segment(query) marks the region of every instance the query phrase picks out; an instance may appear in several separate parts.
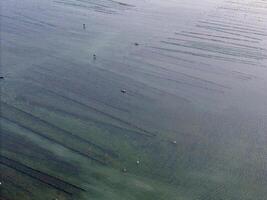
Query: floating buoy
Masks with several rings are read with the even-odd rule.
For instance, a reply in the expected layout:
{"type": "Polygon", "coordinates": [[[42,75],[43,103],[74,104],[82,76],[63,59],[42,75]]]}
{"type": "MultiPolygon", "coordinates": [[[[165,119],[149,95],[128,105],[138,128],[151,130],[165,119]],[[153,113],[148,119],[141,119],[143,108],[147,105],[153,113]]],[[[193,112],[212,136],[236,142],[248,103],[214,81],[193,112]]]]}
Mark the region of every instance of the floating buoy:
{"type": "Polygon", "coordinates": [[[135,46],[138,46],[140,44],[136,42],[135,44],[134,42],[135,46]]]}
{"type": "Polygon", "coordinates": [[[121,90],[122,93],[126,93],[126,90],[124,89],[121,90]]]}
{"type": "Polygon", "coordinates": [[[175,140],[171,142],[174,144],[177,144],[177,141],[175,140]]]}
{"type": "Polygon", "coordinates": [[[136,164],[138,164],[139,166],[140,163],[139,159],[138,161],[137,159],[136,164]]]}
{"type": "Polygon", "coordinates": [[[4,77],[2,76],[0,76],[0,79],[4,79],[4,77]]]}
{"type": "Polygon", "coordinates": [[[87,28],[86,27],[84,23],[83,25],[83,29],[87,28]]]}
{"type": "Polygon", "coordinates": [[[96,60],[96,56],[97,55],[93,54],[93,59],[96,60]]]}
{"type": "Polygon", "coordinates": [[[128,169],[124,168],[123,167],[122,172],[126,173],[128,171],[126,170],[128,169]]]}

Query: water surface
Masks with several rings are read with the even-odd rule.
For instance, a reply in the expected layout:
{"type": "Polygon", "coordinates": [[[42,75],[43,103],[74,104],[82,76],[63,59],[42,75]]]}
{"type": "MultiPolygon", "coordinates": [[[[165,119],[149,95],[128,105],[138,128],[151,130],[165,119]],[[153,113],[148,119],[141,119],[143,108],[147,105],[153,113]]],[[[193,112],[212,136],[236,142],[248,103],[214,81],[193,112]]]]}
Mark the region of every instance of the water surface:
{"type": "Polygon", "coordinates": [[[267,3],[263,1],[243,0],[245,1],[205,0],[200,2],[181,0],[162,1],[158,0],[115,1],[111,0],[53,0],[43,1],[23,0],[1,1],[1,76],[5,76],[1,81],[1,196],[8,199],[146,199],[182,199],[188,200],[205,199],[264,200],[267,195],[267,92],[267,48],[267,3]]]}

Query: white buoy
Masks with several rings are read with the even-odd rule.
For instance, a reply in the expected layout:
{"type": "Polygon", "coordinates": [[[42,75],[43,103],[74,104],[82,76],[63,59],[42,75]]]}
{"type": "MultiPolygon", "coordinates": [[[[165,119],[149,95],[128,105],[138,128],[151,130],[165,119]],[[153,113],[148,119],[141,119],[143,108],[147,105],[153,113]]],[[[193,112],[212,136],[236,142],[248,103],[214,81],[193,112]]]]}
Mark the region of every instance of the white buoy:
{"type": "Polygon", "coordinates": [[[177,144],[177,141],[175,140],[174,139],[173,144],[177,144]]]}
{"type": "Polygon", "coordinates": [[[139,166],[140,162],[138,159],[136,162],[139,166]]]}

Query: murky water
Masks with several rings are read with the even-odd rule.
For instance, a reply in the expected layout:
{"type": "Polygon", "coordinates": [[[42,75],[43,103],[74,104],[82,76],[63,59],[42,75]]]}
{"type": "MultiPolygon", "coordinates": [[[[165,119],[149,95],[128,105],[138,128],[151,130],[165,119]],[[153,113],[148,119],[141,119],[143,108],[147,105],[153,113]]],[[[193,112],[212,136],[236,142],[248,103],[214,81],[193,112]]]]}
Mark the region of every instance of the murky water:
{"type": "Polygon", "coordinates": [[[172,0],[168,1],[152,0],[117,1],[109,0],[53,0],[43,1],[23,0],[1,1],[1,75],[5,78],[0,80],[1,86],[1,156],[5,159],[0,163],[3,174],[3,194],[5,198],[20,199],[46,199],[50,198],[67,199],[138,199],[247,199],[264,200],[267,195],[267,59],[267,2],[252,0],[217,1],[205,0],[200,2],[184,0],[172,0]],[[43,178],[48,175],[62,179],[43,178]],[[67,172],[61,171],[64,166],[67,172]]]}

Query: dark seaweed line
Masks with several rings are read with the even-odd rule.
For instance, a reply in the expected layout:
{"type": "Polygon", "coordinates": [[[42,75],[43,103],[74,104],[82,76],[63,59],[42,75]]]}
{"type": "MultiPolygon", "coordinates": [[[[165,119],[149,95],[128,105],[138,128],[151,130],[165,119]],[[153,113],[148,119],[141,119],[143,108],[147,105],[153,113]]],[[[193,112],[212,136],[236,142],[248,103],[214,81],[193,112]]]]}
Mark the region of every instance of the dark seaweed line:
{"type": "Polygon", "coordinates": [[[145,133],[141,133],[141,134],[152,137],[152,136],[156,136],[156,134],[146,130],[136,125],[121,119],[122,118],[119,118],[106,112],[100,110],[96,108],[83,103],[69,97],[67,97],[63,95],[53,92],[52,90],[46,89],[46,90],[55,95],[72,102],[84,107],[86,107],[88,109],[92,110],[97,113],[101,114],[117,121],[123,124],[128,125],[128,126],[136,129],[145,133]]]}
{"type": "Polygon", "coordinates": [[[249,28],[244,26],[243,27],[231,25],[224,24],[211,22],[207,21],[200,21],[198,22],[202,24],[206,24],[213,25],[223,27],[228,27],[230,28],[243,30],[248,31],[253,31],[253,32],[257,31],[257,33],[261,34],[265,34],[266,36],[266,33],[265,32],[260,30],[256,30],[256,28],[254,29],[249,28]]]}
{"type": "Polygon", "coordinates": [[[27,19],[32,21],[35,22],[48,26],[55,28],[57,27],[57,26],[51,23],[45,21],[39,20],[33,17],[30,17],[19,12],[15,12],[16,14],[27,19]]]}
{"type": "Polygon", "coordinates": [[[90,5],[88,4],[99,6],[99,7],[110,8],[109,6],[102,4],[91,1],[89,2],[90,1],[80,0],[74,0],[81,3],[86,3],[84,4],[90,5]]]}
{"type": "MultiPolygon", "coordinates": [[[[114,106],[110,104],[103,101],[100,101],[90,96],[91,97],[87,97],[90,99],[88,100],[98,104],[103,104],[105,106],[112,108],[112,109],[127,113],[129,113],[129,110],[124,108],[120,108],[116,106],[114,106]]],[[[34,65],[32,66],[36,66],[43,71],[49,72],[54,74],[57,73],[56,71],[45,68],[40,65],[34,65]]],[[[39,72],[41,71],[32,70],[32,72],[40,74],[43,76],[48,76],[48,74],[47,73],[39,72]]],[[[69,81],[68,79],[65,80],[69,81]]],[[[55,66],[56,65],[52,66],[55,67],[55,66]]]]}
{"type": "Polygon", "coordinates": [[[132,7],[136,7],[133,5],[129,4],[117,1],[113,0],[108,0],[111,2],[116,3],[123,6],[132,7]]]}
{"type": "Polygon", "coordinates": [[[87,8],[92,9],[97,7],[98,8],[102,8],[103,10],[105,9],[109,10],[107,9],[111,9],[111,7],[101,4],[91,2],[86,5],[82,4],[85,2],[77,0],[76,0],[77,2],[78,3],[65,2],[67,1],[54,0],[53,2],[60,4],[66,5],[69,6],[74,6],[83,8],[87,8]]]}
{"type": "MultiPolygon", "coordinates": [[[[197,35],[199,35],[211,37],[225,39],[238,41],[245,42],[255,43],[259,43],[259,41],[252,40],[242,39],[234,37],[230,37],[226,36],[215,35],[204,33],[195,32],[187,31],[182,31],[182,33],[197,35]]],[[[181,34],[179,33],[174,33],[177,34],[181,34]]]]}
{"type": "MultiPolygon", "coordinates": [[[[231,89],[231,88],[225,85],[220,84],[209,80],[203,79],[199,77],[187,74],[187,73],[180,72],[175,70],[165,68],[165,67],[160,66],[152,64],[147,64],[146,62],[146,64],[151,66],[154,67],[158,68],[167,72],[170,72],[175,74],[185,76],[183,77],[191,78],[193,80],[198,80],[202,82],[217,86],[218,87],[220,87],[226,89],[231,89]]],[[[137,61],[135,62],[140,62],[138,61],[137,61]]]]}
{"type": "MultiPolygon", "coordinates": [[[[260,41],[262,41],[262,39],[249,36],[237,33],[231,32],[232,31],[227,31],[224,29],[222,29],[214,27],[208,26],[196,25],[196,27],[207,29],[207,30],[211,30],[219,32],[228,34],[232,35],[239,36],[250,39],[260,41]]],[[[250,32],[249,34],[251,34],[250,32]]]]}
{"type": "Polygon", "coordinates": [[[246,7],[253,7],[253,8],[257,5],[255,4],[265,5],[267,4],[263,3],[264,1],[265,0],[253,1],[254,4],[250,5],[252,4],[246,3],[239,3],[241,2],[227,0],[227,1],[224,2],[231,5],[232,5],[232,4],[245,6],[246,7]]]}
{"type": "Polygon", "coordinates": [[[176,84],[187,85],[194,88],[200,88],[202,89],[211,91],[220,93],[224,93],[224,91],[219,89],[209,88],[210,87],[201,86],[199,85],[186,82],[186,80],[179,80],[171,78],[164,77],[155,73],[153,74],[148,72],[144,72],[144,70],[142,73],[148,76],[150,76],[154,78],[170,81],[176,83],[176,84]]]}
{"type": "Polygon", "coordinates": [[[65,189],[63,185],[68,186],[77,190],[82,191],[86,191],[86,190],[80,187],[65,181],[61,179],[50,175],[46,173],[39,170],[34,169],[26,165],[14,160],[2,155],[0,155],[0,163],[4,165],[22,173],[34,179],[38,180],[43,183],[44,183],[65,193],[71,195],[73,195],[73,193],[68,191],[65,189]],[[58,182],[58,184],[62,184],[62,187],[61,187],[54,182],[58,182]],[[51,180],[47,180],[47,178],[49,179],[51,180]]]}
{"type": "Polygon", "coordinates": [[[33,133],[50,141],[57,144],[62,146],[67,149],[82,156],[90,159],[100,164],[105,165],[107,164],[105,162],[94,157],[84,153],[80,151],[68,146],[62,142],[61,142],[49,137],[42,133],[36,131],[28,127],[18,123],[19,122],[13,121],[13,120],[3,116],[1,116],[1,118],[6,120],[17,125],[19,127],[27,130],[33,133]]]}
{"type": "Polygon", "coordinates": [[[179,53],[183,54],[196,56],[199,57],[209,58],[225,61],[230,62],[234,62],[250,65],[254,64],[255,65],[254,63],[238,59],[224,57],[212,55],[208,54],[196,53],[188,51],[184,51],[180,50],[170,49],[166,48],[158,47],[151,46],[150,48],[155,49],[166,51],[179,53]]]}
{"type": "MultiPolygon", "coordinates": [[[[103,122],[95,119],[90,118],[86,116],[84,116],[69,112],[65,110],[57,108],[47,105],[46,105],[39,103],[31,101],[30,100],[30,104],[31,104],[35,106],[41,107],[52,111],[61,113],[79,119],[87,121],[91,121],[95,123],[101,124],[122,130],[126,132],[126,133],[128,132],[132,133],[136,135],[147,137],[152,137],[154,136],[150,135],[133,130],[132,130],[122,127],[112,124],[103,122]]],[[[24,97],[21,97],[21,100],[24,100],[24,97]]],[[[29,102],[28,99],[27,101],[29,102]]]]}
{"type": "MultiPolygon", "coordinates": [[[[90,106],[84,103],[78,101],[69,97],[67,97],[58,93],[53,92],[52,90],[46,89],[45,90],[50,92],[57,96],[61,97],[77,104],[87,108],[88,109],[93,110],[95,112],[103,115],[119,122],[132,128],[134,128],[142,132],[143,132],[144,135],[152,136],[156,136],[156,134],[142,128],[134,124],[124,120],[120,118],[103,111],[96,108],[92,106],[90,106]]],[[[38,83],[39,85],[39,81],[33,78],[34,77],[27,76],[25,76],[23,77],[28,79],[26,80],[31,80],[38,83]]]]}
{"type": "MultiPolygon", "coordinates": [[[[145,70],[149,72],[145,72],[143,71],[142,73],[148,76],[155,77],[153,78],[158,78],[164,80],[171,81],[179,84],[188,85],[192,87],[202,88],[203,89],[212,91],[216,92],[223,93],[223,91],[219,89],[215,89],[203,86],[193,84],[183,81],[170,78],[166,78],[160,75],[157,74],[159,73],[153,72],[153,73],[147,70],[145,70]]],[[[121,119],[116,117],[116,118],[114,118],[115,116],[109,114],[105,112],[98,110],[98,112],[104,112],[100,114],[106,113],[104,114],[107,115],[111,115],[108,117],[112,117],[110,116],[114,117],[112,118],[118,121],[118,119],[120,120],[119,122],[124,123],[129,123],[125,125],[127,125],[134,128],[139,129],[141,131],[145,132],[149,134],[153,134],[155,133],[148,132],[148,131],[141,128],[131,123],[124,120],[122,122],[121,119]]],[[[74,100],[77,103],[81,104],[81,103],[74,100]]],[[[58,93],[57,95],[59,95],[58,93]]],[[[84,105],[83,103],[82,105],[84,105]]],[[[152,135],[154,136],[156,135],[152,135]]]]}
{"type": "Polygon", "coordinates": [[[257,35],[262,36],[267,36],[267,34],[265,33],[256,32],[256,31],[243,30],[235,28],[226,28],[222,26],[216,25],[207,25],[203,24],[205,25],[197,25],[197,27],[206,28],[212,28],[214,29],[227,31],[240,33],[249,34],[257,35]]]}
{"type": "MultiPolygon", "coordinates": [[[[177,96],[176,94],[168,92],[168,91],[163,90],[159,88],[154,87],[145,83],[134,79],[128,76],[127,78],[132,80],[143,86],[141,87],[146,87],[151,88],[151,89],[156,91],[163,95],[168,94],[166,95],[170,95],[176,98],[184,100],[186,102],[190,102],[190,100],[186,99],[183,97],[177,96]]],[[[50,56],[54,58],[67,63],[71,63],[73,65],[77,65],[77,63],[61,58],[60,58],[56,56],[51,54],[50,56]]],[[[100,69],[116,75],[121,77],[125,77],[124,76],[113,71],[106,69],[102,68],[98,68],[100,69]]],[[[110,61],[110,60],[106,60],[108,64],[110,61]]],[[[187,62],[193,63],[191,61],[187,60],[187,62]]],[[[35,80],[34,80],[32,81],[39,82],[35,80]]]]}
{"type": "MultiPolygon", "coordinates": [[[[120,6],[131,7],[136,7],[130,4],[124,3],[118,1],[112,0],[107,0],[105,1],[110,2],[114,5],[115,4],[120,6]]],[[[76,0],[76,1],[84,3],[97,5],[99,6],[108,8],[112,6],[107,6],[103,4],[96,3],[92,1],[88,2],[90,1],[82,0],[76,0]]]]}
{"type": "Polygon", "coordinates": [[[12,17],[3,15],[0,14],[0,17],[7,18],[7,19],[16,21],[24,23],[27,25],[32,24],[30,25],[35,25],[41,27],[45,27],[45,25],[35,22],[33,22],[21,19],[22,18],[17,19],[16,17],[12,17]]]}
{"type": "MultiPolygon", "coordinates": [[[[18,189],[19,189],[31,195],[33,195],[32,191],[31,191],[26,188],[25,188],[22,186],[18,184],[11,179],[13,178],[9,176],[4,174],[4,175],[1,176],[1,178],[2,180],[0,181],[7,182],[12,185],[18,189]]],[[[1,157],[0,160],[1,162],[1,157]]]]}
{"type": "MultiPolygon", "coordinates": [[[[232,46],[237,46],[253,49],[259,50],[266,51],[266,49],[254,46],[246,45],[244,44],[231,42],[217,39],[203,37],[187,34],[179,33],[181,34],[177,33],[176,34],[176,35],[185,36],[183,37],[188,37],[196,39],[199,39],[203,41],[205,40],[207,41],[220,43],[234,45],[232,46]]],[[[199,41],[193,41],[180,39],[178,38],[168,37],[167,39],[171,40],[184,41],[193,42],[197,43],[199,41]]]]}
{"type": "MultiPolygon", "coordinates": [[[[200,81],[204,83],[206,83],[219,87],[230,89],[230,88],[224,85],[219,84],[212,81],[207,80],[191,75],[189,75],[185,73],[170,69],[167,68],[162,66],[163,65],[157,65],[153,64],[138,60],[135,59],[132,61],[141,63],[141,65],[149,65],[153,70],[146,70],[146,72],[141,68],[139,67],[143,73],[149,76],[154,76],[163,79],[167,80],[174,81],[176,82],[177,80],[166,78],[162,77],[166,74],[161,74],[156,72],[159,70],[152,71],[154,70],[154,68],[162,69],[161,70],[166,72],[167,73],[177,74],[177,75],[189,78],[195,81],[196,80],[200,81]]],[[[187,83],[180,81],[177,82],[182,83],[187,84],[187,83]]],[[[188,101],[188,100],[183,98],[187,103],[188,101]]],[[[192,85],[194,84],[189,84],[192,85]]],[[[184,81],[186,81],[185,79],[184,81]]],[[[180,98],[182,98],[181,96],[180,98]]]]}
{"type": "MultiPolygon", "coordinates": [[[[195,64],[199,65],[198,66],[198,67],[191,65],[180,65],[178,66],[183,68],[190,69],[191,69],[207,73],[207,72],[215,74],[222,74],[220,73],[212,71],[214,70],[210,71],[206,70],[202,68],[199,68],[199,66],[210,66],[210,64],[202,62],[195,62],[191,61],[191,63],[188,59],[188,62],[185,58],[185,61],[183,61],[184,59],[179,57],[168,55],[170,54],[166,54],[155,51],[150,50],[151,53],[156,54],[158,55],[156,56],[161,56],[170,58],[176,60],[182,61],[188,63],[195,64]]],[[[141,60],[137,60],[134,62],[139,62],[144,64],[153,66],[154,64],[146,62],[141,62],[141,60]]],[[[183,97],[179,97],[181,98],[185,98],[183,99],[187,102],[190,102],[190,100],[183,97]]],[[[174,72],[176,71],[174,70],[173,70],[174,72]]]]}
{"type": "Polygon", "coordinates": [[[230,21],[222,21],[214,19],[209,19],[209,22],[219,23],[223,23],[227,25],[241,26],[245,26],[249,28],[256,28],[254,29],[260,28],[260,27],[250,24],[245,23],[247,24],[245,24],[241,22],[235,22],[237,23],[230,21]]]}
{"type": "MultiPolygon", "coordinates": [[[[161,94],[166,94],[182,100],[186,102],[190,102],[189,100],[183,97],[181,97],[166,91],[159,88],[154,87],[143,82],[136,80],[129,76],[127,76],[127,78],[133,81],[137,82],[137,83],[142,85],[142,87],[146,87],[156,91],[157,92],[161,94]]],[[[126,76],[117,72],[115,72],[105,68],[98,67],[98,69],[106,72],[111,73],[117,76],[121,77],[125,77],[126,76]]]]}
{"type": "Polygon", "coordinates": [[[258,11],[253,11],[242,8],[243,9],[239,8],[223,7],[219,7],[218,9],[229,11],[235,11],[233,12],[238,11],[240,13],[252,14],[257,15],[266,16],[265,12],[264,11],[266,10],[258,11]]]}
{"type": "MultiPolygon", "coordinates": [[[[32,160],[42,160],[43,158],[50,162],[51,161],[55,162],[56,163],[61,166],[70,166],[71,169],[74,170],[77,168],[75,164],[69,163],[69,161],[57,158],[57,156],[50,152],[51,153],[50,154],[46,152],[42,151],[36,152],[34,154],[30,153],[25,153],[18,148],[19,147],[25,147],[26,144],[26,147],[28,143],[24,141],[23,141],[19,138],[23,138],[23,136],[18,136],[16,132],[17,131],[13,131],[7,130],[5,129],[1,134],[3,141],[5,141],[5,143],[3,143],[3,148],[6,149],[11,152],[14,152],[16,155],[26,157],[32,160]],[[43,155],[44,157],[40,158],[39,153],[43,155]]],[[[31,144],[35,146],[32,147],[33,151],[37,151],[35,149],[38,147],[35,147],[39,145],[37,144],[31,144]]],[[[38,148],[42,149],[43,148],[39,147],[38,148]]],[[[49,152],[50,151],[46,150],[47,151],[49,152]]]]}
{"type": "Polygon", "coordinates": [[[9,107],[16,110],[17,111],[22,113],[26,115],[36,121],[46,124],[48,126],[52,127],[54,129],[59,131],[63,133],[67,136],[71,135],[74,138],[82,142],[84,142],[91,145],[112,156],[117,156],[112,150],[106,149],[102,147],[101,146],[83,138],[76,135],[71,132],[68,131],[57,126],[42,119],[32,114],[20,109],[16,107],[6,103],[2,101],[0,101],[1,103],[7,107],[9,107]]]}
{"type": "Polygon", "coordinates": [[[234,23],[243,23],[241,24],[245,23],[249,25],[250,26],[254,26],[256,25],[248,21],[244,20],[239,20],[233,17],[233,15],[226,15],[226,14],[221,16],[219,15],[208,15],[209,18],[213,18],[213,20],[216,19],[214,20],[219,20],[228,21],[228,22],[230,21],[234,23]]]}
{"type": "MultiPolygon", "coordinates": [[[[216,91],[219,92],[223,92],[218,89],[209,88],[209,87],[202,86],[187,82],[187,80],[183,79],[184,80],[179,80],[171,78],[164,76],[165,74],[158,73],[157,71],[149,70],[142,70],[142,74],[144,74],[153,78],[155,78],[169,81],[177,83],[177,84],[188,85],[192,87],[195,87],[203,89],[216,91]]],[[[194,80],[197,80],[197,77],[187,75],[183,73],[175,72],[176,73],[180,75],[182,74],[185,77],[190,78],[194,80]]],[[[162,71],[166,71],[169,72],[168,69],[167,69],[163,67],[153,65],[155,66],[153,67],[157,67],[159,68],[164,70],[162,71]]],[[[201,80],[202,82],[206,82],[203,79],[198,79],[199,80],[201,80]]],[[[207,84],[209,82],[207,81],[206,81],[207,84]]],[[[211,83],[210,81],[209,84],[211,83]]],[[[215,85],[214,83],[213,85],[215,85]]]]}
{"type": "Polygon", "coordinates": [[[54,0],[55,3],[61,4],[65,6],[69,6],[78,7],[80,8],[94,10],[96,12],[101,12],[107,14],[115,14],[118,12],[116,11],[111,9],[113,9],[112,7],[108,7],[95,5],[85,5],[74,3],[66,2],[64,1],[54,0]]]}
{"type": "MultiPolygon", "coordinates": [[[[208,52],[222,54],[228,56],[243,57],[243,58],[259,60],[260,59],[266,59],[266,55],[258,55],[259,53],[249,52],[244,52],[240,51],[240,54],[237,50],[233,49],[235,48],[231,49],[230,50],[228,46],[228,51],[223,51],[223,49],[221,48],[214,49],[214,46],[213,49],[210,49],[196,45],[194,46],[193,44],[189,45],[181,44],[182,43],[173,42],[161,41],[161,43],[162,43],[179,47],[183,47],[193,49],[202,50],[208,52]]],[[[219,47],[221,47],[220,45],[219,47]]]]}

